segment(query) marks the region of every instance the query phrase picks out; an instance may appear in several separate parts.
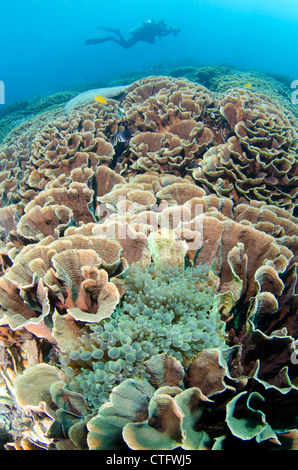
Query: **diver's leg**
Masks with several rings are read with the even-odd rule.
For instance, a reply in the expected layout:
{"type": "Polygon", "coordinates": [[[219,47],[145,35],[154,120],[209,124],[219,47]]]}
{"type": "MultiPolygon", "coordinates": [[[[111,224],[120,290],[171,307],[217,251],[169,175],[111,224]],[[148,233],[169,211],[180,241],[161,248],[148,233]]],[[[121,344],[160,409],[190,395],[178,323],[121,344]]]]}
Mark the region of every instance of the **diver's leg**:
{"type": "Polygon", "coordinates": [[[115,39],[111,36],[106,37],[102,38],[88,39],[85,41],[86,45],[90,45],[97,44],[109,41],[113,41],[115,39]]]}
{"type": "Polygon", "coordinates": [[[120,45],[124,48],[127,49],[134,45],[137,41],[133,38],[131,38],[128,40],[127,41],[123,38],[118,39],[112,36],[108,36],[108,37],[94,39],[90,39],[86,40],[86,45],[98,44],[101,43],[109,41],[111,41],[115,42],[120,45]]]}
{"type": "MultiPolygon", "coordinates": [[[[119,38],[120,42],[121,40],[121,45],[123,45],[127,42],[128,44],[130,40],[126,41],[121,32],[119,29],[116,29],[108,27],[104,27],[98,26],[97,28],[102,30],[105,31],[116,33],[119,38]]],[[[117,42],[117,40],[114,41],[117,42]]],[[[123,47],[125,47],[124,45],[123,47]]],[[[130,47],[129,45],[128,47],[130,47]]]]}
{"type": "Polygon", "coordinates": [[[116,33],[115,34],[119,37],[120,41],[124,43],[126,41],[121,32],[119,29],[116,29],[108,27],[100,27],[100,26],[97,28],[105,31],[116,33]]]}
{"type": "Polygon", "coordinates": [[[133,46],[138,41],[132,38],[128,39],[130,40],[125,40],[124,38],[116,39],[118,38],[111,37],[110,40],[120,45],[124,48],[127,49],[133,46]]]}
{"type": "Polygon", "coordinates": [[[111,32],[118,34],[121,34],[120,30],[118,29],[111,28],[109,27],[99,26],[96,28],[104,31],[111,32]]]}
{"type": "Polygon", "coordinates": [[[118,44],[124,48],[126,49],[130,47],[131,47],[130,40],[127,41],[120,35],[119,39],[115,37],[111,37],[110,40],[118,44]]]}
{"type": "Polygon", "coordinates": [[[136,39],[133,37],[129,38],[131,39],[125,40],[124,39],[121,41],[121,45],[125,48],[127,49],[131,47],[137,43],[138,41],[139,43],[138,39],[136,39]]]}

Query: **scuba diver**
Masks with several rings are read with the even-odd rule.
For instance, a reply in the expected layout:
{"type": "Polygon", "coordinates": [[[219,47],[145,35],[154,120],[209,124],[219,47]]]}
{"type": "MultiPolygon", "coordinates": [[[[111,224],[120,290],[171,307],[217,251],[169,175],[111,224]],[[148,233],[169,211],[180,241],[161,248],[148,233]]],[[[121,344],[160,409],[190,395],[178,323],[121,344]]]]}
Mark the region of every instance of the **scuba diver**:
{"type": "Polygon", "coordinates": [[[140,25],[133,29],[129,31],[132,36],[127,40],[125,40],[120,31],[120,30],[107,27],[98,27],[98,29],[109,32],[115,34],[115,36],[110,35],[102,38],[92,39],[86,40],[86,44],[89,45],[97,44],[109,41],[112,41],[117,43],[126,49],[131,47],[140,41],[147,42],[151,44],[155,44],[155,38],[158,37],[159,39],[172,33],[175,37],[180,31],[180,29],[176,27],[167,26],[166,22],[163,20],[157,22],[154,20],[149,20],[144,22],[140,25]]]}

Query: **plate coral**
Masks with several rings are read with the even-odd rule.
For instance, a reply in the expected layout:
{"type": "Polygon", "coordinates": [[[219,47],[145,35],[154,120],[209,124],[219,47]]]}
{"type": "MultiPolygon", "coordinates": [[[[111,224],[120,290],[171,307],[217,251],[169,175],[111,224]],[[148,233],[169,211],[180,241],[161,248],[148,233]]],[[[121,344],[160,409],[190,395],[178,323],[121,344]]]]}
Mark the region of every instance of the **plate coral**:
{"type": "Polygon", "coordinates": [[[176,76],[149,76],[122,87],[111,88],[102,102],[94,99],[92,92],[72,98],[70,103],[29,118],[6,136],[0,147],[0,447],[10,450],[174,450],[239,450],[298,449],[297,285],[298,243],[297,207],[298,199],[298,122],[284,96],[265,94],[244,84],[257,78],[226,75],[224,82],[209,68],[193,74],[207,85],[176,76]]]}

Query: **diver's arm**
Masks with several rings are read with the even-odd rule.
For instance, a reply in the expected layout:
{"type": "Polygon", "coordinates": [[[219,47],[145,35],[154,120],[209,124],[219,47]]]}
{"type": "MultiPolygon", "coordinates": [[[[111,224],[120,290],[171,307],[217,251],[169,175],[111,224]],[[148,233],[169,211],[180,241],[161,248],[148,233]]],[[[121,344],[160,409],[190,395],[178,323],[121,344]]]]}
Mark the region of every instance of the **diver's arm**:
{"type": "Polygon", "coordinates": [[[174,34],[176,36],[180,31],[180,29],[176,27],[167,27],[167,28],[163,30],[158,33],[159,38],[164,37],[170,34],[174,34]]]}

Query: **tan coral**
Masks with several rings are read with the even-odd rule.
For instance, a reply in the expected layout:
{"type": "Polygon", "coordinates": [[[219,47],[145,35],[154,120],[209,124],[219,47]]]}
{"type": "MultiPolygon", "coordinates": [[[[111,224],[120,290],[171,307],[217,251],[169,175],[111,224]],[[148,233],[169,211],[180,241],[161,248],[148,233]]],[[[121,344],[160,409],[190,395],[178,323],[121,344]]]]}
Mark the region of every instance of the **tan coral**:
{"type": "Polygon", "coordinates": [[[130,448],[136,450],[144,450],[157,449],[164,450],[173,449],[183,442],[183,437],[182,424],[183,416],[174,399],[174,398],[160,388],[150,401],[149,406],[149,417],[148,422],[140,423],[126,424],[123,429],[123,438],[130,448]]]}
{"type": "MultiPolygon", "coordinates": [[[[10,208],[8,225],[3,226],[2,265],[4,301],[7,306],[8,292],[13,293],[14,307],[23,310],[19,303],[24,296],[27,302],[25,317],[37,319],[47,310],[43,279],[53,267],[52,260],[55,255],[70,250],[94,250],[101,259],[99,269],[103,269],[111,276],[116,276],[131,263],[141,261],[146,267],[150,261],[147,238],[168,220],[177,242],[186,242],[189,262],[217,259],[216,271],[221,273],[220,291],[225,294],[230,290],[237,300],[241,283],[245,299],[263,293],[268,280],[265,276],[260,278],[262,286],[258,294],[254,279],[255,271],[260,267],[273,268],[278,278],[288,266],[290,258],[298,252],[297,223],[292,211],[295,195],[297,128],[291,115],[265,97],[246,90],[230,90],[218,98],[202,86],[185,80],[166,77],[148,77],[129,86],[122,103],[109,99],[106,107],[94,101],[77,108],[68,115],[49,114],[47,119],[27,125],[0,149],[0,186],[3,205],[10,208]],[[142,167],[132,169],[126,179],[119,174],[119,153],[114,154],[112,138],[125,123],[134,132],[125,152],[128,167],[143,158],[142,167]],[[198,179],[180,175],[193,168],[198,179]],[[26,247],[19,259],[17,255],[28,241],[37,245],[26,247]],[[168,164],[177,175],[162,172],[168,164]],[[114,245],[108,244],[108,239],[113,230],[114,245]],[[148,161],[157,163],[156,168],[146,166],[148,161]],[[109,261],[104,260],[108,253],[114,253],[109,261]],[[38,282],[40,297],[36,298],[38,282]],[[130,237],[120,238],[126,232],[130,237]],[[189,248],[193,241],[197,247],[189,248]]],[[[98,276],[94,271],[86,273],[87,288],[91,290],[88,276],[98,276]]],[[[62,310],[62,297],[58,303],[56,286],[52,294],[62,310]]]]}
{"type": "Polygon", "coordinates": [[[240,224],[228,219],[221,221],[216,218],[208,216],[208,214],[203,214],[193,219],[190,223],[185,223],[185,227],[196,231],[196,225],[202,231],[203,237],[202,248],[196,262],[203,262],[210,261],[215,258],[217,261],[216,270],[221,270],[220,266],[226,267],[221,273],[221,285],[223,285],[232,279],[232,272],[227,267],[226,261],[228,254],[239,240],[244,246],[244,253],[247,253],[247,266],[246,277],[248,282],[247,287],[247,296],[250,296],[254,290],[253,275],[257,268],[268,260],[272,260],[272,264],[279,273],[284,271],[293,255],[289,249],[276,243],[273,237],[257,230],[252,227],[240,224]]]}
{"type": "Polygon", "coordinates": [[[166,385],[172,387],[181,387],[183,382],[184,376],[184,370],[182,366],[179,361],[172,357],[170,357],[165,354],[159,354],[161,355],[154,356],[146,362],[146,370],[150,377],[150,382],[156,389],[162,387],[166,385]]]}
{"type": "Polygon", "coordinates": [[[93,236],[89,237],[77,234],[56,240],[51,237],[47,237],[35,245],[23,248],[17,256],[14,263],[1,279],[1,287],[0,292],[2,323],[7,323],[13,328],[24,326],[30,331],[34,332],[39,336],[44,336],[55,342],[49,327],[46,328],[45,318],[52,313],[53,304],[60,314],[70,313],[82,321],[94,321],[110,315],[119,301],[120,295],[118,287],[123,294],[121,286],[118,281],[115,283],[108,281],[108,276],[113,274],[118,268],[121,273],[121,268],[126,262],[121,260],[120,255],[122,249],[120,244],[115,240],[110,240],[93,236]],[[48,298],[51,297],[51,306],[48,298]]]}
{"type": "Polygon", "coordinates": [[[158,199],[174,201],[178,204],[183,204],[187,201],[195,197],[201,197],[206,194],[203,189],[196,186],[188,182],[183,183],[174,183],[165,187],[158,192],[157,195],[158,199]]]}
{"type": "Polygon", "coordinates": [[[92,204],[93,192],[85,183],[74,182],[69,184],[69,188],[52,188],[41,192],[31,201],[26,205],[25,212],[28,214],[31,209],[36,206],[40,206],[45,212],[49,206],[65,206],[69,208],[77,224],[81,222],[85,224],[94,221],[94,217],[90,210],[90,205],[92,204]]]}
{"type": "Polygon", "coordinates": [[[49,313],[50,308],[48,303],[47,294],[41,281],[35,286],[25,288],[21,290],[17,285],[8,279],[2,277],[0,280],[0,293],[1,311],[0,324],[9,324],[12,329],[15,329],[24,326],[35,334],[40,337],[48,337],[50,340],[53,339],[51,335],[50,330],[44,323],[44,319],[49,313]],[[28,299],[34,298],[37,300],[31,300],[31,304],[23,302],[25,294],[28,299]]]}
{"type": "Polygon", "coordinates": [[[168,126],[182,119],[196,118],[196,120],[203,115],[207,107],[216,106],[214,97],[206,88],[183,79],[176,79],[168,77],[148,77],[132,84],[126,89],[127,94],[123,102],[123,107],[126,112],[128,119],[132,119],[137,128],[141,130],[166,130],[168,126]],[[194,100],[197,106],[190,104],[189,100],[194,100]]]}
{"type": "Polygon", "coordinates": [[[17,228],[17,223],[15,218],[17,209],[16,205],[10,205],[3,208],[0,208],[0,235],[1,239],[5,239],[9,232],[13,231],[17,228]]]}
{"type": "MultiPolygon", "coordinates": [[[[195,196],[205,194],[204,190],[197,187],[192,179],[188,176],[184,177],[180,177],[173,175],[163,175],[153,171],[146,172],[146,174],[132,175],[124,179],[111,170],[106,177],[111,179],[111,190],[107,192],[104,189],[104,194],[98,198],[97,217],[101,218],[103,214],[111,213],[116,211],[118,203],[126,200],[134,202],[136,211],[145,209],[143,206],[149,207],[158,202],[157,199],[165,200],[170,204],[174,204],[195,196]],[[118,183],[117,177],[122,178],[118,183]],[[142,191],[146,197],[140,195],[142,191]]],[[[102,173],[105,167],[99,170],[102,173]]]]}
{"type": "Polygon", "coordinates": [[[55,411],[57,408],[53,401],[49,391],[51,384],[62,380],[62,377],[56,368],[47,364],[43,363],[26,369],[24,373],[16,378],[14,387],[16,399],[20,406],[28,410],[44,412],[44,411],[50,415],[55,416],[55,411]]]}
{"type": "Polygon", "coordinates": [[[254,276],[256,287],[256,296],[252,299],[252,303],[249,315],[252,318],[257,322],[264,315],[269,314],[271,315],[278,311],[279,305],[278,301],[284,290],[285,286],[275,269],[271,266],[261,266],[255,272],[254,276]]]}
{"type": "MultiPolygon", "coordinates": [[[[266,259],[271,260],[277,273],[282,273],[295,251],[297,243],[296,228],[293,217],[284,209],[273,206],[268,206],[263,202],[254,201],[252,205],[242,204],[234,208],[231,200],[227,198],[220,198],[215,195],[206,195],[204,190],[184,180],[184,183],[171,183],[162,187],[156,194],[163,201],[181,201],[183,205],[165,207],[161,205],[150,211],[132,215],[129,205],[125,216],[125,205],[123,214],[130,225],[139,224],[144,224],[142,230],[147,236],[152,232],[162,228],[175,229],[175,235],[178,239],[187,241],[188,247],[187,254],[191,261],[196,256],[197,249],[202,247],[196,262],[211,262],[215,257],[217,260],[216,272],[222,272],[220,292],[233,291],[234,300],[239,299],[240,294],[246,292],[248,298],[255,293],[253,277],[255,271],[266,259]],[[264,255],[259,255],[264,248],[264,255]]],[[[146,182],[161,182],[163,177],[159,178],[153,174],[146,177],[146,182]]],[[[145,181],[141,175],[130,180],[135,181],[145,181]]]]}
{"type": "Polygon", "coordinates": [[[105,222],[107,223],[94,225],[92,232],[96,235],[111,240],[116,240],[121,245],[123,258],[130,264],[137,262],[143,263],[144,266],[150,264],[150,255],[147,247],[148,247],[147,237],[144,233],[134,229],[133,225],[126,222],[110,221],[105,222]]]}
{"type": "MultiPolygon", "coordinates": [[[[212,396],[225,390],[227,386],[224,381],[226,370],[224,366],[220,364],[220,358],[221,354],[220,350],[213,348],[215,349],[206,349],[197,354],[193,360],[187,372],[186,377],[188,388],[196,387],[207,397],[212,396]]],[[[227,387],[232,390],[232,387],[227,387]]]]}
{"type": "Polygon", "coordinates": [[[291,213],[284,209],[273,205],[268,205],[263,202],[251,201],[250,205],[244,204],[240,204],[236,206],[234,214],[235,220],[243,224],[251,224],[257,229],[273,236],[277,242],[289,248],[294,254],[298,254],[298,229],[295,217],[291,215],[291,213]]]}
{"type": "Polygon", "coordinates": [[[99,166],[96,171],[96,193],[98,197],[102,196],[105,194],[109,193],[113,188],[115,184],[119,184],[125,182],[124,178],[122,177],[114,171],[109,168],[105,166],[99,166]]]}
{"type": "Polygon", "coordinates": [[[176,79],[168,77],[149,77],[136,82],[127,88],[127,94],[123,102],[123,107],[125,111],[127,126],[139,131],[131,140],[128,148],[121,158],[118,166],[122,174],[143,173],[151,170],[166,173],[180,174],[192,166],[195,162],[213,142],[223,142],[219,131],[208,121],[202,120],[206,113],[218,108],[218,102],[206,88],[183,79],[176,79]]]}
{"type": "Polygon", "coordinates": [[[119,385],[114,387],[110,395],[110,402],[103,405],[99,410],[98,414],[91,419],[87,424],[88,433],[87,440],[89,450],[109,450],[112,445],[117,445],[122,439],[122,429],[124,425],[132,421],[142,422],[148,418],[148,402],[154,393],[154,388],[147,382],[139,380],[127,379],[119,385]]]}
{"type": "Polygon", "coordinates": [[[48,113],[46,119],[36,120],[29,123],[25,131],[14,138],[12,145],[7,145],[0,151],[1,159],[6,157],[7,163],[2,169],[3,178],[1,183],[0,189],[6,200],[5,203],[24,201],[24,205],[40,191],[55,186],[60,178],[60,188],[67,182],[86,182],[90,184],[94,169],[100,164],[108,165],[113,161],[114,149],[108,138],[113,136],[117,129],[119,103],[114,100],[109,100],[109,105],[105,107],[99,103],[88,103],[66,116],[61,113],[48,113]],[[78,171],[79,167],[83,171],[78,171]]]}
{"type": "Polygon", "coordinates": [[[52,334],[56,341],[61,352],[65,351],[73,341],[76,341],[78,337],[82,336],[82,329],[79,325],[74,318],[67,315],[61,315],[56,311],[53,312],[52,319],[53,323],[52,334]]]}
{"type": "Polygon", "coordinates": [[[143,132],[139,133],[130,140],[130,144],[128,150],[124,152],[118,165],[121,169],[121,174],[129,175],[131,172],[142,173],[149,171],[157,171],[163,173],[172,173],[178,176],[183,173],[185,169],[192,166],[195,161],[213,141],[213,133],[200,122],[199,123],[191,119],[186,119],[182,121],[172,124],[166,132],[143,132]]]}
{"type": "Polygon", "coordinates": [[[271,315],[277,312],[279,305],[275,295],[269,292],[262,292],[257,294],[252,303],[251,309],[249,313],[249,317],[253,319],[257,323],[261,316],[266,315],[271,315]]]}
{"type": "Polygon", "coordinates": [[[224,132],[227,137],[227,142],[212,148],[204,154],[201,165],[193,171],[193,176],[198,182],[206,184],[211,192],[215,191],[219,195],[232,197],[236,203],[241,199],[266,201],[268,204],[272,204],[292,210],[297,198],[297,156],[296,158],[298,128],[295,124],[295,119],[279,105],[264,96],[242,89],[235,89],[226,91],[220,102],[220,111],[226,121],[224,132]],[[232,131],[235,135],[229,138],[228,137],[232,131]]]}
{"type": "Polygon", "coordinates": [[[55,293],[61,300],[61,304],[67,311],[72,316],[77,320],[91,322],[96,322],[111,315],[119,301],[120,297],[117,287],[112,283],[108,281],[108,273],[103,269],[99,269],[95,266],[100,264],[100,257],[92,250],[67,250],[62,253],[58,253],[52,257],[52,261],[53,267],[50,276],[45,276],[44,280],[55,293]],[[56,288],[55,286],[54,279],[56,279],[56,288]]]}
{"type": "Polygon", "coordinates": [[[50,235],[54,236],[56,239],[64,231],[71,222],[73,218],[73,214],[70,208],[64,205],[55,205],[57,204],[41,208],[40,206],[31,207],[33,208],[22,216],[18,224],[17,231],[19,235],[30,240],[37,241],[50,235]]]}

